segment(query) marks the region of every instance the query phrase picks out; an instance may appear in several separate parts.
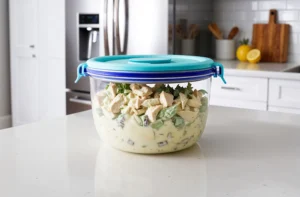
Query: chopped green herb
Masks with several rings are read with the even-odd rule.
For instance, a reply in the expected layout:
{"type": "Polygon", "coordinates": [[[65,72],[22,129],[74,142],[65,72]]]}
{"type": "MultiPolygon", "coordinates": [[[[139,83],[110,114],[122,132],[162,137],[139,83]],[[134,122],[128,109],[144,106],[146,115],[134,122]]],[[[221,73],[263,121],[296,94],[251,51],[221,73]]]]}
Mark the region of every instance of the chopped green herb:
{"type": "Polygon", "coordinates": [[[205,112],[207,109],[207,105],[204,105],[200,107],[200,112],[205,112]]]}
{"type": "Polygon", "coordinates": [[[188,96],[193,93],[193,88],[191,83],[188,83],[188,84],[184,92],[185,95],[188,96]]]}
{"type": "Polygon", "coordinates": [[[131,92],[130,88],[130,84],[122,83],[116,83],[117,89],[117,94],[120,94],[121,93],[126,95],[130,93],[131,92]]]}
{"type": "Polygon", "coordinates": [[[185,122],[183,118],[177,115],[175,115],[172,119],[172,121],[175,127],[178,128],[182,128],[185,124],[185,122]]]}
{"type": "Polygon", "coordinates": [[[162,109],[159,113],[158,116],[158,117],[163,120],[167,120],[171,119],[175,114],[176,116],[177,111],[177,107],[179,106],[175,105],[167,108],[162,109]]]}
{"type": "Polygon", "coordinates": [[[208,94],[208,92],[203,89],[199,90],[203,95],[208,94]]]}
{"type": "Polygon", "coordinates": [[[164,123],[163,120],[159,119],[160,120],[157,120],[151,124],[151,127],[157,130],[162,126],[163,126],[164,123]]]}
{"type": "Polygon", "coordinates": [[[184,88],[178,85],[177,85],[174,91],[174,96],[175,98],[179,97],[179,93],[183,93],[184,92],[184,88]]]}
{"type": "Polygon", "coordinates": [[[141,117],[135,115],[134,118],[138,125],[143,126],[143,122],[141,118],[141,117]]]}
{"type": "Polygon", "coordinates": [[[203,105],[207,106],[208,104],[208,98],[206,97],[202,97],[201,100],[202,107],[203,105]]]}

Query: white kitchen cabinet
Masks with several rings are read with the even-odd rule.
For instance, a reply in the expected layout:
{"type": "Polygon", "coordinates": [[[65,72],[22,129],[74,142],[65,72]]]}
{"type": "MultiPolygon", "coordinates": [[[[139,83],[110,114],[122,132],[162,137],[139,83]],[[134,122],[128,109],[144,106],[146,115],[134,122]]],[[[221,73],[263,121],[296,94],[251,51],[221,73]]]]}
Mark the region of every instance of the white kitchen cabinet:
{"type": "Polygon", "coordinates": [[[225,76],[227,83],[228,84],[224,84],[221,80],[213,80],[211,91],[211,104],[214,105],[242,108],[248,109],[267,110],[268,79],[264,78],[241,77],[233,76],[225,76]]]}
{"type": "Polygon", "coordinates": [[[51,118],[65,114],[65,42],[64,1],[56,0],[9,0],[10,22],[10,39],[11,73],[12,116],[14,126],[32,122],[47,118],[51,118]]]}
{"type": "Polygon", "coordinates": [[[269,102],[268,102],[270,106],[284,107],[291,108],[296,108],[300,109],[300,81],[292,80],[286,80],[270,79],[269,86],[269,102]]]}
{"type": "Polygon", "coordinates": [[[214,80],[212,84],[212,94],[217,97],[227,98],[232,99],[238,100],[255,101],[259,101],[266,102],[267,100],[267,96],[268,80],[264,78],[239,77],[233,76],[226,76],[226,78],[227,84],[225,84],[220,80],[214,80]]]}

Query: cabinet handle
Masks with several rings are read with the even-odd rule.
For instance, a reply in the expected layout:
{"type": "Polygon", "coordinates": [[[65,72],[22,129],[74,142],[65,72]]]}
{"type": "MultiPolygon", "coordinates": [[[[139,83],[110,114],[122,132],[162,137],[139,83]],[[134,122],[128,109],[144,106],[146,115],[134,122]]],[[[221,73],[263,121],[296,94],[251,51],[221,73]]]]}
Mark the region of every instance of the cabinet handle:
{"type": "Polygon", "coordinates": [[[36,55],[34,54],[31,55],[33,56],[31,57],[36,58],[36,55]]]}
{"type": "Polygon", "coordinates": [[[221,89],[230,90],[237,91],[241,91],[241,89],[236,87],[226,87],[222,86],[221,89]]]}
{"type": "Polygon", "coordinates": [[[70,98],[69,101],[72,102],[80,104],[89,105],[91,105],[91,101],[85,99],[81,99],[77,97],[73,98],[70,98]]]}
{"type": "Polygon", "coordinates": [[[34,48],[36,46],[32,45],[29,45],[30,48],[34,48]]]}

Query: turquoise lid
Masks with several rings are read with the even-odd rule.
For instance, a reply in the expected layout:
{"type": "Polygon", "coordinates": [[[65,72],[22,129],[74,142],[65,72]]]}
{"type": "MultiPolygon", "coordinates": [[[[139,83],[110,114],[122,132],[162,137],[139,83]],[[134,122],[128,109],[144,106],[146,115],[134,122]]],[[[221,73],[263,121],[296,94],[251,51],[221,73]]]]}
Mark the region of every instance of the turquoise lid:
{"type": "Polygon", "coordinates": [[[201,69],[210,68],[214,61],[211,59],[204,57],[191,56],[175,55],[119,55],[115,56],[110,56],[98,57],[90,59],[86,62],[88,66],[88,68],[92,69],[111,70],[125,71],[146,72],[144,71],[151,72],[178,71],[200,70],[201,69]]]}
{"type": "Polygon", "coordinates": [[[109,56],[97,57],[90,59],[86,62],[79,65],[77,69],[77,78],[75,82],[78,82],[80,78],[88,76],[106,81],[138,83],[166,83],[170,82],[174,83],[179,82],[185,82],[203,80],[213,76],[214,77],[219,77],[226,83],[224,76],[224,69],[222,65],[206,57],[177,55],[117,55],[115,56],[109,56]]]}

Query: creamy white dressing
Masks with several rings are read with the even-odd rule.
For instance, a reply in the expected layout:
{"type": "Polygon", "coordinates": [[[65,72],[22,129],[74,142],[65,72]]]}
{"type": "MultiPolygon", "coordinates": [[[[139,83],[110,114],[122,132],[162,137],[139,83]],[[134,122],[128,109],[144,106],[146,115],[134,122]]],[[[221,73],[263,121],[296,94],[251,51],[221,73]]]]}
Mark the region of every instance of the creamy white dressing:
{"type": "Polygon", "coordinates": [[[126,114],[121,124],[110,116],[108,112],[98,104],[97,98],[92,100],[93,108],[93,115],[96,128],[101,140],[120,150],[136,153],[144,153],[151,154],[171,152],[182,150],[191,146],[197,142],[204,130],[207,117],[207,110],[204,112],[199,112],[199,114],[192,123],[187,123],[181,128],[176,128],[171,120],[164,121],[163,126],[158,129],[153,129],[150,125],[145,127],[138,125],[133,115],[126,114]]]}

